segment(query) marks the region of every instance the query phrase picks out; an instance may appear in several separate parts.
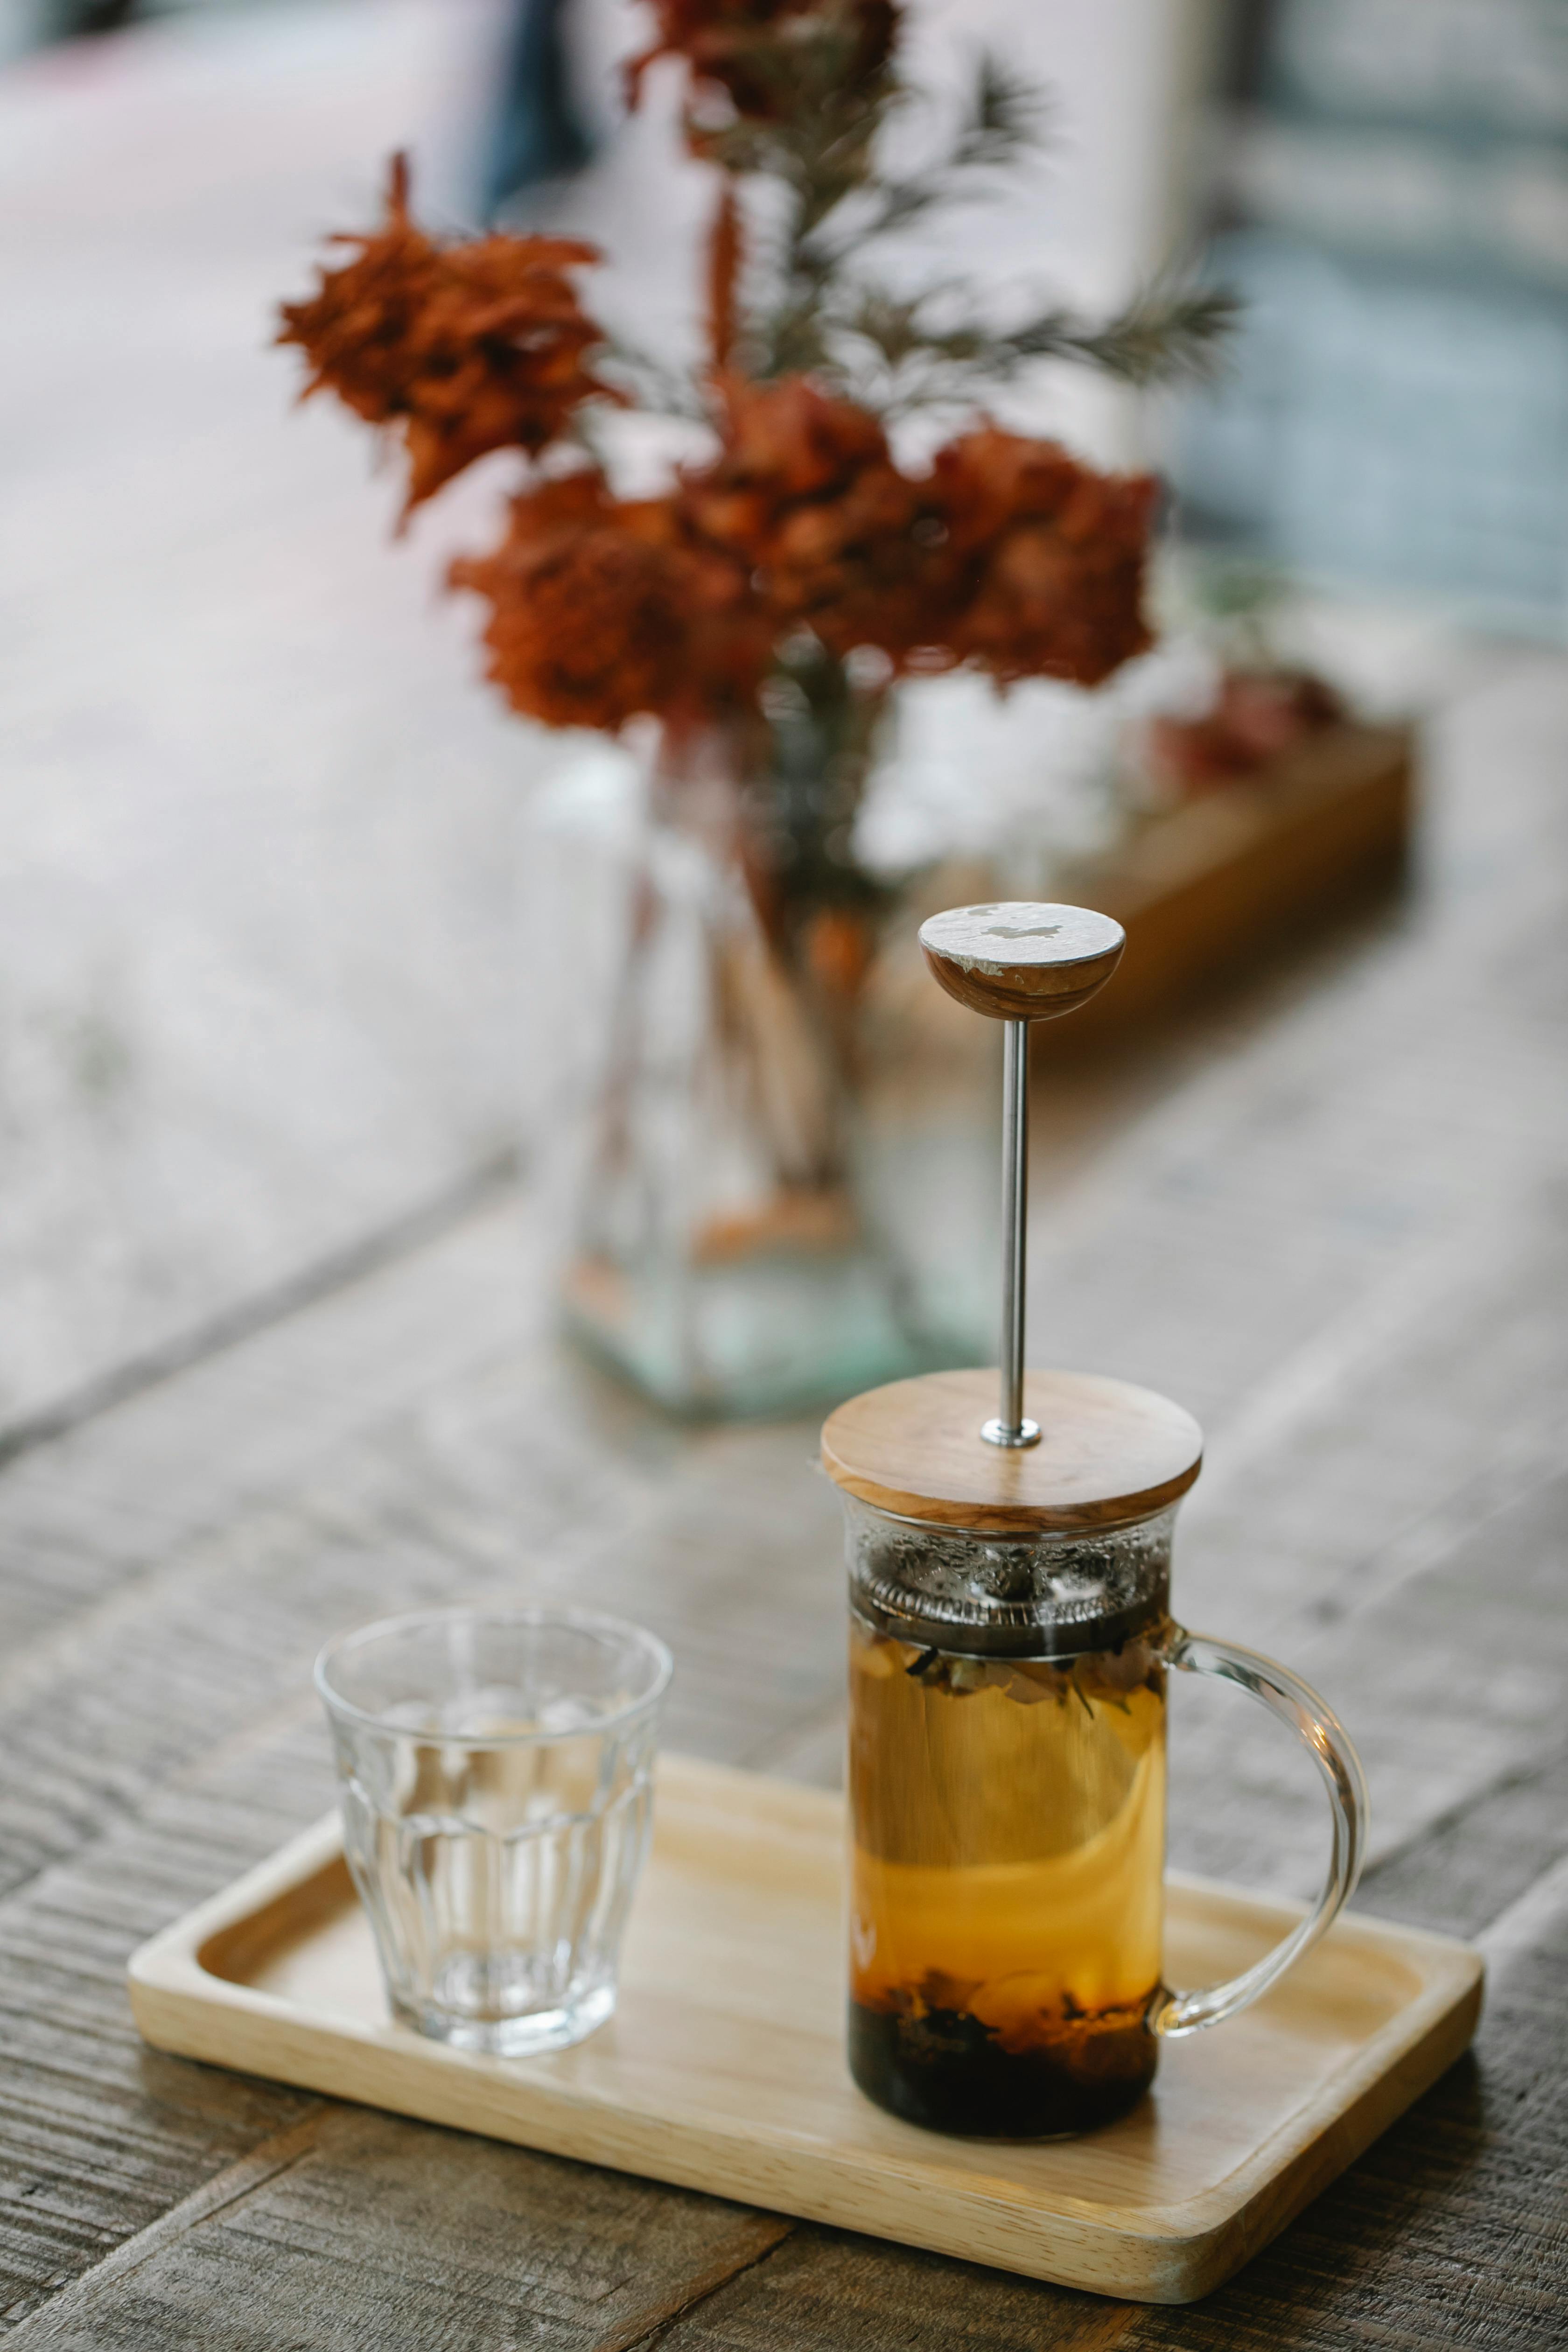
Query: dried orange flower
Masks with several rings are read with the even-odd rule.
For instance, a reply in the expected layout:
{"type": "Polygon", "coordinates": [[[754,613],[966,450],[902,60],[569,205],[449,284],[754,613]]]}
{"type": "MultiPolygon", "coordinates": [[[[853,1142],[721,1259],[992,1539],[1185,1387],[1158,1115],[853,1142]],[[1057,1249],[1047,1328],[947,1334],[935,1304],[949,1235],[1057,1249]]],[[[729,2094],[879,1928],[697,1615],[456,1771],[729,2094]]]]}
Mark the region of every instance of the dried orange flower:
{"type": "Polygon", "coordinates": [[[855,404],[827,396],[801,376],[762,384],[725,379],[724,448],[713,467],[684,479],[679,500],[690,536],[746,566],[754,593],[780,634],[808,626],[834,654],[874,646],[900,667],[942,668],[970,660],[1004,681],[1040,674],[1095,685],[1152,641],[1141,611],[1144,562],[1156,487],[1151,478],[1099,475],[1053,444],[983,427],[939,451],[931,478],[914,481],[895,467],[879,420],[855,404]]]}
{"type": "Polygon", "coordinates": [[[408,511],[482,455],[513,446],[535,455],[561,434],[576,404],[593,395],[609,396],[584,362],[604,337],[582,309],[565,270],[598,260],[597,248],[574,239],[498,236],[443,247],[409,219],[407,160],[398,155],[392,166],[385,226],[377,234],[334,239],[360,248],[342,268],[323,271],[314,297],[282,308],[279,342],[301,346],[313,370],[304,396],[329,388],[363,420],[401,430],[409,463],[408,511]]]}
{"type": "Polygon", "coordinates": [[[1310,737],[1342,721],[1345,708],[1331,687],[1309,671],[1286,667],[1258,671],[1232,671],[1223,677],[1217,699],[1205,717],[1188,719],[1163,714],[1150,721],[1144,743],[1145,763],[1158,782],[1184,794],[1196,794],[1263,771],[1310,737]]]}
{"type": "Polygon", "coordinates": [[[489,674],[518,710],[552,724],[616,728],[643,711],[681,724],[751,710],[780,641],[806,627],[834,654],[877,646],[900,669],[976,665],[1003,681],[1040,674],[1095,685],[1151,641],[1140,607],[1153,482],[1097,474],[1050,444],[984,428],[947,446],[921,482],[898,471],[876,418],[795,377],[766,385],[727,380],[724,447],[711,467],[686,474],[671,497],[619,501],[595,470],[544,482],[513,500],[506,538],[491,555],[455,564],[450,578],[489,600],[489,674]]]}
{"type": "MultiPolygon", "coordinates": [[[[952,441],[921,480],[903,474],[873,413],[799,374],[753,382],[734,367],[741,231],[731,194],[720,205],[710,277],[712,376],[721,447],[710,466],[684,472],[668,498],[620,501],[591,467],[536,483],[513,501],[506,535],[492,554],[456,565],[452,578],[489,601],[490,673],[519,709],[552,724],[614,727],[644,711],[679,726],[758,715],[758,689],[782,644],[808,630],[832,656],[877,647],[896,672],[975,664],[1003,682],[1038,674],[1096,685],[1150,642],[1140,604],[1155,484],[1093,472],[1057,446],[984,426],[952,441]]],[[[386,222],[342,269],[324,273],[316,297],[284,309],[281,341],[300,345],[311,362],[310,392],[328,387],[371,424],[401,431],[410,462],[409,508],[488,451],[511,446],[536,456],[559,438],[579,402],[604,391],[586,363],[600,337],[564,273],[596,257],[593,247],[569,240],[497,236],[442,247],[410,221],[406,163],[394,163],[386,222]]],[[[694,57],[705,40],[834,18],[832,0],[661,0],[660,29],[694,57]]]]}
{"type": "Polygon", "coordinates": [[[679,494],[683,515],[695,540],[723,551],[746,567],[755,593],[780,633],[807,625],[835,652],[869,644],[898,651],[911,626],[918,489],[894,465],[879,421],[853,403],[829,397],[798,375],[762,385],[733,377],[725,381],[724,446],[719,460],[703,473],[686,476],[679,494]]]}
{"type": "Polygon", "coordinates": [[[985,426],[960,437],[936,454],[930,496],[943,543],[933,571],[932,649],[953,664],[971,660],[1004,682],[1031,676],[1049,676],[1094,687],[1152,642],[1142,608],[1145,562],[1158,485],[1153,477],[1105,475],[1079,464],[1058,446],[985,426]]]}
{"type": "Polygon", "coordinates": [[[527,491],[512,501],[507,535],[490,556],[455,562],[450,582],[485,596],[492,608],[485,632],[491,677],[518,711],[552,725],[616,729],[639,712],[679,721],[752,704],[772,654],[773,632],[750,596],[744,569],[716,551],[689,545],[674,499],[617,500],[596,471],[585,469],[527,491]]]}
{"type": "Polygon", "coordinates": [[[899,11],[894,0],[652,0],[658,38],[626,68],[628,92],[635,105],[644,71],[659,56],[677,55],[686,58],[694,82],[721,89],[740,117],[751,121],[787,120],[797,105],[788,68],[789,44],[815,32],[844,37],[842,80],[850,86],[868,79],[886,65],[897,37],[899,11]]]}

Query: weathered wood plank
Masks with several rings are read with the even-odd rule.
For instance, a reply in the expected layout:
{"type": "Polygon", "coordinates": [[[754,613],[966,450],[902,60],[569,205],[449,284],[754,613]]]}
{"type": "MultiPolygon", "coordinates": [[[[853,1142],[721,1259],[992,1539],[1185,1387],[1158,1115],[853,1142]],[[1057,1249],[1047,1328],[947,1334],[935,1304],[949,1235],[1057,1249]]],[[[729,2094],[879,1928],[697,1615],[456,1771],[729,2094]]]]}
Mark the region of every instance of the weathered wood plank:
{"type": "Polygon", "coordinates": [[[1499,1206],[1497,1231],[1476,1250],[1436,1251],[1405,1295],[1372,1301],[1363,1324],[1307,1350],[1261,1398],[1255,1427],[1220,1433],[1182,1531],[1178,1573],[1182,1612],[1200,1623],[1225,1609],[1236,1632],[1262,1644],[1331,1641],[1336,1626],[1349,1631],[1536,1488],[1559,1466],[1568,1415],[1568,1336],[1554,1303],[1568,1275],[1568,1237],[1555,1213],[1499,1206]],[[1307,1459],[1322,1474],[1303,1477],[1307,1459]]]}
{"type": "Polygon", "coordinates": [[[1511,1769],[1367,1871],[1359,1900],[1377,1915],[1471,1938],[1491,1924],[1502,1907],[1520,1899],[1568,1853],[1568,1749],[1565,1743],[1533,1769],[1511,1769]]]}
{"type": "Polygon", "coordinates": [[[20,1651],[38,1636],[61,1628],[129,1577],[146,1575],[179,1547],[289,1492],[364,1434],[414,1411],[464,1373],[537,1334],[546,1318],[530,1222],[512,1195],[482,1206],[453,1231],[91,1417],[82,1425],[6,1461],[0,1477],[0,1680],[14,1669],[20,1651]]]}
{"type": "Polygon", "coordinates": [[[216,1786],[197,1803],[188,1790],[162,1792],[143,1822],[108,1830],[71,1861],[46,1872],[0,1906],[0,2315],[14,2321],[254,2147],[320,2104],[293,2091],[185,2066],[142,2048],[131,2025],[122,1988],[125,1958],[137,1941],[176,1908],[270,1848],[300,1808],[324,1797],[327,1776],[314,1753],[300,1763],[280,1745],[230,1766],[237,1789],[216,1786]]]}
{"type": "Polygon", "coordinates": [[[508,1445],[466,1489],[450,1477],[440,1434],[406,1427],[307,1487],[289,1510],[272,1510],[178,1552],[152,1577],[88,1614],[46,1650],[20,1659],[0,1691],[0,1884],[15,1885],[69,1852],[247,1717],[307,1696],[312,1652],[335,1629],[404,1607],[497,1588],[576,1599],[640,1614],[675,1642],[680,1671],[670,1706],[670,1738],[731,1758],[819,1700],[838,1672],[841,1647],[834,1504],[805,1470],[809,1437],[805,1426],[693,1441],[689,1469],[659,1491],[616,1458],[600,1466],[567,1417],[543,1414],[529,1380],[499,1383],[508,1445]]]}
{"type": "MultiPolygon", "coordinates": [[[[1568,1513],[1568,1475],[1533,1485],[1396,1591],[1309,1638],[1280,1643],[1289,1662],[1324,1691],[1352,1731],[1367,1766],[1373,1807],[1372,1857],[1401,1849],[1517,1776],[1530,1776],[1563,1753],[1563,1693],[1568,1685],[1568,1638],[1563,1530],[1568,1513]]],[[[1190,1866],[1264,1878],[1281,1886],[1309,1885],[1322,1847],[1320,1800],[1294,1752],[1254,1711],[1217,1697],[1198,1708],[1183,1685],[1173,1696],[1173,1851],[1190,1866]]]]}
{"type": "Polygon", "coordinates": [[[1127,2307],[1068,2290],[1044,2287],[975,2266],[831,2230],[803,2224],[777,2250],[687,2314],[658,2339],[660,2352],[1101,2352],[1120,2342],[1127,2323],[1127,2307]]]}
{"type": "Polygon", "coordinates": [[[99,2352],[105,2347],[253,2347],[287,2342],[300,2352],[381,2352],[388,2343],[415,2344],[437,2352],[498,2352],[524,2344],[542,2352],[623,2352],[691,2303],[760,2259],[789,2231],[789,2222],[713,2200],[353,2108],[327,2108],[268,2143],[50,2308],[12,2332],[18,2347],[99,2352]]]}

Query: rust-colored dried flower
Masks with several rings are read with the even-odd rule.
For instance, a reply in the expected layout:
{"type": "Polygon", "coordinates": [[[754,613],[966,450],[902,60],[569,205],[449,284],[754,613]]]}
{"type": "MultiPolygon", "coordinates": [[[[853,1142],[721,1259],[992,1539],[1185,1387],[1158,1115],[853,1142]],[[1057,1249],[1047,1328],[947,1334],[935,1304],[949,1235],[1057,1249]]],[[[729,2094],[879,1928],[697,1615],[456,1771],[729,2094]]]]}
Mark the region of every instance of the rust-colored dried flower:
{"type": "Polygon", "coordinates": [[[829,397],[802,376],[762,384],[731,377],[725,383],[724,448],[713,467],[685,478],[679,497],[693,539],[723,551],[746,567],[756,595],[779,631],[807,625],[836,653],[871,644],[898,655],[913,626],[918,488],[895,467],[879,420],[856,404],[829,397]]]}
{"type": "Polygon", "coordinates": [[[1184,719],[1167,715],[1154,717],[1147,729],[1144,745],[1145,762],[1157,782],[1183,795],[1197,794],[1267,770],[1312,736],[1342,722],[1345,707],[1331,687],[1312,673],[1288,667],[1267,670],[1229,672],[1224,677],[1215,706],[1202,718],[1184,719]]]}
{"type": "Polygon", "coordinates": [[[739,324],[738,288],[744,257],[739,209],[733,184],[728,180],[723,183],[709,242],[707,258],[707,324],[710,356],[714,374],[721,377],[731,366],[739,324]]]}
{"type": "Polygon", "coordinates": [[[812,39],[834,45],[837,82],[851,87],[869,80],[886,67],[897,38],[900,13],[895,0],[652,0],[658,38],[626,67],[627,90],[635,105],[645,69],[660,56],[676,55],[686,58],[694,83],[721,89],[740,117],[752,121],[786,120],[795,109],[790,66],[791,47],[812,39]]]}
{"type": "Polygon", "coordinates": [[[328,388],[365,421],[401,431],[409,463],[408,511],[482,455],[513,446],[535,455],[560,435],[578,403],[606,391],[585,364],[585,356],[604,338],[582,310],[566,270],[596,261],[597,248],[574,239],[499,236],[443,247],[426,236],[409,218],[407,160],[400,155],[392,163],[385,225],[378,233],[334,239],[359,248],[342,268],[323,271],[315,296],[282,308],[279,342],[301,346],[313,371],[304,396],[328,388]]]}
{"type": "Polygon", "coordinates": [[[490,555],[456,563],[450,578],[489,601],[489,674],[518,710],[551,724],[616,728],[639,712],[682,726],[752,709],[779,643],[806,627],[834,654],[878,646],[900,668],[939,668],[970,661],[1004,681],[1042,674],[1095,685],[1150,641],[1139,605],[1153,483],[1093,473],[1056,446],[986,428],[948,446],[927,479],[913,482],[894,466],[877,419],[796,377],[764,385],[726,379],[724,446],[710,467],[684,476],[671,497],[618,500],[597,472],[585,469],[538,485],[512,501],[506,537],[490,555]]]}
{"type": "Polygon", "coordinates": [[[1009,434],[989,425],[962,436],[937,453],[930,490],[931,507],[942,538],[931,564],[931,646],[954,663],[971,661],[1005,682],[1030,676],[1048,676],[1094,687],[1152,642],[1142,608],[1148,541],[1159,487],[1152,476],[1110,476],[1080,465],[1056,444],[1009,434]]]}
{"type": "Polygon", "coordinates": [[[490,653],[489,673],[518,711],[552,725],[617,729],[635,714],[648,713],[679,722],[751,704],[772,654],[772,632],[750,594],[744,569],[719,553],[689,545],[674,499],[617,500],[597,472],[584,469],[523,493],[511,503],[507,534],[491,555],[454,563],[451,584],[480,593],[492,607],[484,635],[490,653]]]}

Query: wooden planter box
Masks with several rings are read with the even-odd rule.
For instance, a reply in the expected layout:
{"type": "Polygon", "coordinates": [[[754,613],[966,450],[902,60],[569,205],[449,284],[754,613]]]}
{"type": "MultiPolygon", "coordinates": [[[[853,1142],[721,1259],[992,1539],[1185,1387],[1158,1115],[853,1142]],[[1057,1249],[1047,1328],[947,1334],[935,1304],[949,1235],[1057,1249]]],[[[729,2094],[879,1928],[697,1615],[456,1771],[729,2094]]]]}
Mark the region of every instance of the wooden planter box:
{"type": "Polygon", "coordinates": [[[1035,1050],[1053,1057],[1072,1056],[1141,1032],[1220,981],[1392,887],[1405,868],[1415,807],[1414,740],[1409,729],[1347,725],[1314,738],[1257,779],[1221,787],[1149,821],[1113,854],[1079,865],[1058,879],[1055,895],[1111,914],[1125,926],[1128,944],[1111,984],[1069,1020],[1035,1024],[1035,1050]]]}

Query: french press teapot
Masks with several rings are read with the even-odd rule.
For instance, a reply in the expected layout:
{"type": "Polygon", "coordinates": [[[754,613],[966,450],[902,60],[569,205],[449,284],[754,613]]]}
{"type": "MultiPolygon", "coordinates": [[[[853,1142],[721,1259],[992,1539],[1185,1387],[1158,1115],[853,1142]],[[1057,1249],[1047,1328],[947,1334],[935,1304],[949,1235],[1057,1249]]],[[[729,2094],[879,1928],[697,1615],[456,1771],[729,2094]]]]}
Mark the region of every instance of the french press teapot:
{"type": "Polygon", "coordinates": [[[858,1395],[834,1412],[823,1429],[822,1462],[844,1496],[850,1592],[850,2071],[861,2090],[898,2116],[945,2133],[1046,2138],[1079,2133],[1123,2114],[1151,2084],[1162,2042],[1228,2019],[1263,1992],[1325,1931],[1356,1884],[1367,1816],[1364,1783],[1356,1752],[1322,1699],[1289,1671],[1253,1653],[1183,1630],[1169,1615],[1170,1556],[1175,1508],[1201,1468],[1201,1433],[1190,1414],[1158,1394],[1111,1378],[1023,1367],[1029,1024],[1071,1013],[1110,978],[1125,943],[1119,924],[1068,905],[966,906],[931,918],[919,933],[928,967],[950,995],[1005,1024],[1003,1332],[1001,1374],[968,1370],[909,1379],[858,1395]],[[1295,1728],[1322,1771],[1334,1828],[1330,1874],[1314,1908],[1279,1945],[1237,1978],[1202,1990],[1172,1991],[1162,1969],[1166,1677],[1171,1669],[1219,1675],[1248,1691],[1295,1728]]]}

